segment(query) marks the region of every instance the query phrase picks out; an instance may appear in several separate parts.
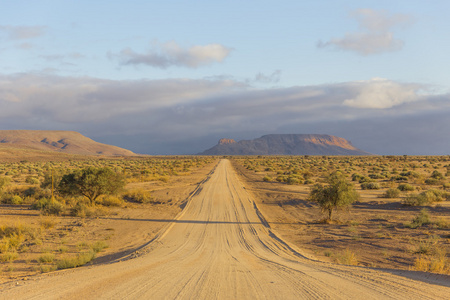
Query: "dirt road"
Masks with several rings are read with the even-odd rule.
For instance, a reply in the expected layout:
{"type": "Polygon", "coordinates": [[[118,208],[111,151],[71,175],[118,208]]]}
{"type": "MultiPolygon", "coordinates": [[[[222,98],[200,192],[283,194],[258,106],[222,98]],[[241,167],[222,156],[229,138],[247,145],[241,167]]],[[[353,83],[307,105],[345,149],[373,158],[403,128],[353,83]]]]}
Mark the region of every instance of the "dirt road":
{"type": "Polygon", "coordinates": [[[137,258],[109,264],[63,271],[38,277],[34,280],[6,285],[2,287],[0,299],[99,299],[299,299],[323,298],[342,299],[448,299],[450,295],[448,277],[428,277],[423,273],[403,272],[404,276],[367,268],[336,265],[319,262],[305,258],[278,238],[265,224],[254,203],[237,176],[229,161],[222,160],[211,175],[198,189],[177,220],[146,220],[150,222],[168,222],[167,230],[145,248],[137,258]],[[408,278],[414,276],[428,281],[428,283],[408,278]]]}

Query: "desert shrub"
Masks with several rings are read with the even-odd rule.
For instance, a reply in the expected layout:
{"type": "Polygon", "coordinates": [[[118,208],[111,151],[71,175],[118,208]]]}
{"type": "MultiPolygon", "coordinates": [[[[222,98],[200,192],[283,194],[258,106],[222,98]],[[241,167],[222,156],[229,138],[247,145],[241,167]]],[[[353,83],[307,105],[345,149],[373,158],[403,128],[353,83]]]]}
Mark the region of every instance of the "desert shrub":
{"type": "Polygon", "coordinates": [[[408,184],[404,183],[406,184],[399,184],[397,188],[398,190],[403,191],[414,191],[414,187],[412,185],[408,184]]]}
{"type": "Polygon", "coordinates": [[[444,175],[438,171],[436,170],[434,171],[433,171],[430,177],[434,179],[440,180],[444,179],[444,175]]]}
{"type": "Polygon", "coordinates": [[[16,260],[18,257],[18,253],[16,252],[5,252],[0,255],[0,261],[3,262],[8,262],[16,260]]]}
{"type": "Polygon", "coordinates": [[[5,187],[10,183],[10,179],[9,177],[1,176],[0,177],[0,192],[2,191],[4,187],[5,187]]]}
{"type": "Polygon", "coordinates": [[[123,199],[120,198],[116,196],[110,195],[106,196],[105,196],[100,199],[99,204],[103,205],[104,206],[117,207],[121,207],[122,206],[124,202],[123,199]]]}
{"type": "Polygon", "coordinates": [[[31,209],[41,210],[41,212],[45,215],[61,215],[63,212],[65,208],[64,204],[63,204],[55,199],[44,198],[40,198],[36,203],[32,204],[31,209]]]}
{"type": "Polygon", "coordinates": [[[51,190],[47,189],[43,189],[39,187],[34,186],[27,189],[22,192],[22,196],[27,198],[28,197],[36,199],[49,198],[51,198],[52,194],[51,195],[51,190]]]}
{"type": "Polygon", "coordinates": [[[432,189],[429,190],[424,192],[421,192],[426,195],[427,198],[430,203],[443,201],[446,200],[450,199],[450,193],[446,192],[442,190],[432,189]]]}
{"type": "Polygon", "coordinates": [[[374,181],[369,177],[363,176],[363,177],[359,179],[359,183],[363,184],[364,183],[369,183],[374,181]]]}
{"type": "Polygon", "coordinates": [[[276,179],[276,181],[281,182],[286,182],[287,180],[287,176],[279,175],[281,176],[277,176],[276,179]]]}
{"type": "Polygon", "coordinates": [[[263,178],[263,181],[268,182],[272,181],[272,177],[271,177],[267,175],[263,178]]]}
{"type": "Polygon", "coordinates": [[[106,242],[102,241],[98,241],[96,242],[90,246],[91,249],[96,253],[97,253],[103,250],[104,249],[109,247],[109,246],[106,242]]]}
{"type": "Polygon", "coordinates": [[[18,205],[23,203],[23,200],[19,195],[5,194],[3,196],[2,194],[1,201],[2,203],[9,204],[18,205]]]}
{"type": "Polygon", "coordinates": [[[95,209],[92,207],[90,207],[81,201],[77,203],[71,208],[70,209],[70,215],[73,216],[82,218],[91,217],[95,215],[95,209]]]}
{"type": "Polygon", "coordinates": [[[385,176],[381,174],[369,174],[369,178],[374,179],[381,179],[385,178],[385,176]]]}
{"type": "Polygon", "coordinates": [[[421,206],[427,204],[427,199],[421,194],[411,194],[413,195],[409,195],[403,200],[403,204],[409,206],[421,206]]]}
{"type": "Polygon", "coordinates": [[[409,224],[405,224],[405,227],[414,228],[420,227],[431,223],[431,218],[428,210],[426,209],[422,209],[419,213],[409,224]]]}
{"type": "Polygon", "coordinates": [[[313,184],[315,182],[313,180],[309,179],[305,180],[304,183],[305,185],[309,184],[313,184]]]}
{"type": "Polygon", "coordinates": [[[404,171],[406,172],[402,172],[398,175],[406,177],[419,178],[420,176],[420,174],[416,172],[412,171],[404,171]]]}
{"type": "Polygon", "coordinates": [[[55,257],[55,255],[51,253],[45,253],[41,255],[38,259],[39,262],[42,263],[52,263],[54,261],[55,257]]]}
{"type": "Polygon", "coordinates": [[[45,229],[50,229],[54,227],[58,222],[54,217],[41,217],[41,219],[39,221],[40,226],[45,229]]]}
{"type": "Polygon", "coordinates": [[[137,190],[132,190],[127,192],[123,197],[126,201],[129,201],[141,203],[149,203],[153,200],[152,199],[150,192],[142,189],[135,189],[137,190]]]}
{"type": "Polygon", "coordinates": [[[361,189],[365,190],[369,190],[380,189],[380,185],[378,183],[374,182],[365,182],[361,184],[361,189]]]}
{"type": "Polygon", "coordinates": [[[84,265],[94,259],[96,254],[95,252],[91,250],[91,251],[81,253],[75,256],[71,256],[61,259],[56,262],[57,269],[61,269],[74,268],[84,265]]]}
{"type": "Polygon", "coordinates": [[[40,183],[40,182],[37,178],[30,176],[28,176],[25,181],[26,183],[35,185],[39,185],[40,183]]]}
{"type": "Polygon", "coordinates": [[[415,253],[419,253],[420,255],[414,262],[412,269],[419,271],[430,272],[445,274],[450,274],[450,261],[447,256],[447,252],[445,248],[437,246],[432,244],[428,241],[424,241],[426,242],[421,242],[420,249],[415,253]]]}
{"type": "Polygon", "coordinates": [[[384,198],[398,198],[400,195],[400,190],[393,188],[391,188],[387,190],[382,196],[384,198]]]}
{"type": "Polygon", "coordinates": [[[352,181],[358,181],[364,177],[364,176],[360,174],[355,173],[353,174],[352,175],[352,181]]]}
{"type": "Polygon", "coordinates": [[[335,261],[338,263],[348,265],[358,265],[358,260],[356,254],[351,251],[348,249],[347,249],[335,256],[335,261]]]}
{"type": "Polygon", "coordinates": [[[433,178],[429,178],[425,180],[425,184],[430,185],[438,185],[442,182],[438,179],[433,178]]]}
{"type": "Polygon", "coordinates": [[[408,177],[399,175],[395,176],[393,176],[389,179],[392,181],[408,181],[408,177]]]}
{"type": "Polygon", "coordinates": [[[300,183],[300,179],[295,177],[288,177],[287,182],[287,184],[291,185],[295,185],[300,183]]]}
{"type": "Polygon", "coordinates": [[[409,196],[405,198],[404,203],[405,205],[414,206],[419,206],[429,204],[436,202],[438,202],[449,199],[450,198],[450,194],[446,192],[440,190],[430,189],[432,190],[425,191],[419,194],[414,194],[409,196]]]}

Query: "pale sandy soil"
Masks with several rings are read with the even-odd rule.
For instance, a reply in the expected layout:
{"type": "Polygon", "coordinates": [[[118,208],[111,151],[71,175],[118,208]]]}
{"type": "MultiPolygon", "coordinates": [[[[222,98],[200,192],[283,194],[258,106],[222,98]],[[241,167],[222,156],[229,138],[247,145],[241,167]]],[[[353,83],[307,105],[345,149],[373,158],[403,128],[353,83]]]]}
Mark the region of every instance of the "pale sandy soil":
{"type": "Polygon", "coordinates": [[[403,271],[382,271],[363,267],[345,266],[322,262],[309,258],[297,247],[285,241],[275,232],[259,210],[251,193],[246,190],[245,185],[239,178],[228,160],[222,160],[213,173],[199,186],[181,214],[172,222],[167,222],[166,227],[151,244],[141,249],[137,258],[113,263],[57,272],[36,277],[29,281],[15,282],[2,285],[0,298],[5,299],[309,299],[313,298],[320,299],[446,299],[450,293],[449,276],[432,276],[422,273],[403,271]]]}

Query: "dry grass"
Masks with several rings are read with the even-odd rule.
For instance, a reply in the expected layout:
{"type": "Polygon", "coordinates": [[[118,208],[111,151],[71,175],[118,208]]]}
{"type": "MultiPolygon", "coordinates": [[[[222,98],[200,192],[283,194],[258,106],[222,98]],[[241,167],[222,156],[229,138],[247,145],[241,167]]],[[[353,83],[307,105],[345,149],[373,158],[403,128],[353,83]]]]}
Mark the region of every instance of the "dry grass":
{"type": "Polygon", "coordinates": [[[238,157],[233,160],[234,165],[246,183],[249,191],[255,195],[259,207],[271,226],[287,240],[295,244],[306,253],[322,260],[373,267],[407,269],[414,268],[425,265],[428,272],[447,273],[447,267],[443,267],[449,259],[450,239],[450,203],[447,196],[449,191],[444,188],[450,184],[450,157],[322,157],[316,156],[298,157],[238,157]],[[348,181],[354,181],[361,199],[348,210],[337,211],[335,222],[321,222],[323,218],[319,206],[307,201],[311,186],[310,182],[322,182],[326,176],[337,170],[347,174],[348,181]],[[405,206],[402,201],[412,195],[421,195],[425,200],[422,206],[405,206]],[[445,176],[439,180],[441,185],[431,186],[424,183],[436,170],[445,176]],[[299,184],[289,185],[283,180],[290,176],[302,176],[305,180],[299,184]],[[363,189],[360,185],[367,182],[378,183],[379,189],[363,189]],[[264,181],[265,176],[283,179],[278,181],[264,181]],[[435,249],[444,249],[445,254],[435,249]]]}

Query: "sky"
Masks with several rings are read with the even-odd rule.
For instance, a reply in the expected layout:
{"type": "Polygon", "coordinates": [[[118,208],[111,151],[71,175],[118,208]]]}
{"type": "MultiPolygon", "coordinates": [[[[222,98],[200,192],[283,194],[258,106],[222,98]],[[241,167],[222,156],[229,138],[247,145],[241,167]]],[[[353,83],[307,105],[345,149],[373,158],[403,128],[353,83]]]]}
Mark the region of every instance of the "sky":
{"type": "Polygon", "coordinates": [[[267,134],[331,134],[348,139],[357,148],[379,155],[450,155],[450,39],[448,34],[450,1],[444,0],[424,1],[420,0],[372,1],[358,0],[200,1],[132,1],[39,0],[10,1],[0,0],[0,129],[67,130],[77,131],[97,141],[123,147],[142,154],[195,154],[214,146],[220,138],[251,139],[267,134]]]}

